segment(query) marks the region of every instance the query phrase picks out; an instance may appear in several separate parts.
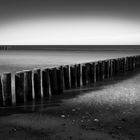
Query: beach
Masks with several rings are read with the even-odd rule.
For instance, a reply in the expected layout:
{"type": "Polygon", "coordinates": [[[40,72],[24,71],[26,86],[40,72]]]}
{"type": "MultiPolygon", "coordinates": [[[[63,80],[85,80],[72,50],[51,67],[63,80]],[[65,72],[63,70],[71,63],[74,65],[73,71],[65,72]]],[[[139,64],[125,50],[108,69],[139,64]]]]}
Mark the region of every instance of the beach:
{"type": "Polygon", "coordinates": [[[52,140],[88,140],[119,140],[117,139],[126,140],[138,140],[140,136],[139,134],[140,126],[139,128],[140,121],[139,117],[140,107],[140,96],[139,92],[140,88],[139,86],[140,76],[139,70],[136,72],[131,72],[125,75],[126,76],[121,75],[112,79],[100,82],[98,84],[71,91],[66,91],[63,95],[55,96],[43,102],[34,103],[26,105],[16,107],[2,108],[0,110],[0,136],[5,140],[15,140],[20,138],[22,140],[28,139],[35,140],[33,139],[52,140]]]}
{"type": "MultiPolygon", "coordinates": [[[[120,75],[107,80],[101,81],[91,85],[86,86],[72,90],[67,90],[61,95],[52,96],[44,101],[32,102],[20,106],[4,107],[0,107],[0,137],[4,140],[16,140],[20,139],[23,140],[27,139],[36,140],[40,139],[43,140],[107,140],[139,140],[140,134],[139,135],[140,127],[140,121],[139,117],[140,113],[140,93],[139,95],[140,87],[140,73],[138,68],[136,71],[129,72],[125,74],[120,74],[120,75]]],[[[31,69],[35,67],[51,67],[68,64],[79,63],[102,60],[111,58],[115,58],[139,54],[139,52],[97,52],[75,52],[71,53],[69,52],[65,53],[59,52],[52,53],[48,52],[40,53],[41,55],[37,55],[38,53],[33,53],[27,52],[25,55],[25,51],[22,56],[22,52],[18,53],[13,52],[7,58],[5,54],[1,55],[0,61],[4,60],[4,64],[8,66],[8,62],[13,69],[10,68],[1,70],[2,73],[5,70],[15,73],[16,71],[26,69],[26,68],[31,69]]]]}

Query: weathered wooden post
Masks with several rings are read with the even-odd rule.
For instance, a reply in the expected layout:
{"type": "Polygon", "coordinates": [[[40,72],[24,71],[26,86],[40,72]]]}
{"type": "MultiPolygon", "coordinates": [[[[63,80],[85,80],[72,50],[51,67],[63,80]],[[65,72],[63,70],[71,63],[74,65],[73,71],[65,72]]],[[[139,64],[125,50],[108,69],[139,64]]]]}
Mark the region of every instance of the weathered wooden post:
{"type": "Polygon", "coordinates": [[[3,89],[2,87],[3,91],[4,103],[5,106],[11,105],[12,103],[12,94],[11,90],[12,92],[11,87],[12,89],[11,84],[11,73],[4,73],[2,76],[2,85],[3,89]]]}
{"type": "Polygon", "coordinates": [[[32,71],[27,70],[29,71],[24,71],[24,90],[25,94],[24,92],[25,96],[25,100],[28,101],[32,101],[33,99],[32,85],[32,71]]]}
{"type": "Polygon", "coordinates": [[[107,60],[109,61],[109,78],[113,77],[112,76],[112,60],[111,59],[107,60]]]}
{"type": "Polygon", "coordinates": [[[128,71],[132,70],[131,69],[131,60],[129,55],[128,60],[128,71]]]}
{"type": "Polygon", "coordinates": [[[81,87],[82,85],[82,68],[81,64],[78,64],[76,65],[77,69],[77,87],[81,87]]]}
{"type": "Polygon", "coordinates": [[[99,78],[99,80],[100,82],[103,78],[103,70],[102,61],[98,61],[98,69],[99,73],[98,71],[99,76],[98,74],[99,78]]]}
{"type": "Polygon", "coordinates": [[[98,63],[94,62],[93,64],[94,74],[94,82],[95,84],[97,80],[96,77],[96,64],[98,63]]]}
{"type": "Polygon", "coordinates": [[[120,71],[121,74],[123,71],[123,62],[122,58],[119,58],[120,71]]]}
{"type": "Polygon", "coordinates": [[[49,69],[44,69],[42,72],[42,80],[43,90],[43,94],[44,98],[49,97],[47,96],[51,96],[51,89],[50,80],[49,69]]]}
{"type": "Polygon", "coordinates": [[[126,58],[124,56],[123,60],[124,66],[124,74],[126,71],[126,58]]]}
{"type": "Polygon", "coordinates": [[[105,63],[105,78],[109,78],[110,76],[110,64],[109,60],[106,60],[105,63]]]}
{"type": "Polygon", "coordinates": [[[124,70],[126,74],[127,70],[127,57],[123,58],[126,60],[124,60],[125,66],[124,70]]]}
{"type": "Polygon", "coordinates": [[[96,70],[97,77],[97,81],[100,81],[101,75],[101,74],[100,61],[99,62],[98,60],[96,69],[97,71],[96,70]]]}
{"type": "Polygon", "coordinates": [[[34,82],[34,88],[35,100],[41,99],[42,98],[41,93],[41,70],[39,69],[34,69],[33,74],[34,72],[34,78],[33,76],[34,82]]]}
{"type": "Polygon", "coordinates": [[[131,71],[133,71],[133,57],[132,56],[130,57],[131,61],[131,71]]]}
{"type": "Polygon", "coordinates": [[[139,56],[136,56],[136,68],[139,68],[139,56]]]}
{"type": "Polygon", "coordinates": [[[51,68],[50,71],[50,78],[51,92],[52,95],[58,94],[58,89],[57,76],[57,72],[56,68],[51,68]]]}
{"type": "Polygon", "coordinates": [[[137,66],[139,69],[140,65],[140,55],[138,56],[137,57],[137,66]]]}
{"type": "Polygon", "coordinates": [[[104,78],[107,79],[107,61],[105,59],[104,66],[104,78]]]}
{"type": "Polygon", "coordinates": [[[58,94],[59,94],[63,93],[64,89],[64,79],[63,75],[64,77],[63,71],[63,67],[62,66],[58,68],[57,69],[57,82],[58,90],[58,94]]]}
{"type": "Polygon", "coordinates": [[[82,64],[82,82],[83,84],[81,85],[85,86],[87,83],[87,78],[86,73],[87,75],[86,70],[86,65],[84,64],[82,64]]]}
{"type": "Polygon", "coordinates": [[[71,79],[71,88],[77,88],[77,70],[76,65],[71,65],[70,68],[70,73],[71,77],[70,75],[71,79]]]}
{"type": "Polygon", "coordinates": [[[91,83],[92,83],[96,82],[94,80],[94,75],[95,77],[94,73],[95,75],[95,69],[94,62],[92,63],[90,63],[90,79],[91,83]]]}
{"type": "Polygon", "coordinates": [[[107,78],[110,78],[110,60],[107,60],[107,67],[108,65],[107,70],[107,78]]]}
{"type": "Polygon", "coordinates": [[[129,57],[127,57],[127,61],[128,71],[130,71],[130,61],[129,57]]]}
{"type": "Polygon", "coordinates": [[[102,80],[106,79],[105,78],[105,61],[101,61],[101,65],[102,69],[101,72],[102,70],[102,80]]]}
{"type": "Polygon", "coordinates": [[[15,92],[16,102],[17,104],[20,103],[18,104],[24,103],[25,99],[24,94],[24,73],[23,72],[19,72],[15,74],[15,92]]]}
{"type": "Polygon", "coordinates": [[[115,76],[115,61],[116,60],[112,59],[112,76],[115,76]]]}
{"type": "Polygon", "coordinates": [[[0,106],[3,106],[3,97],[2,90],[2,86],[1,75],[0,78],[0,106]]]}
{"type": "Polygon", "coordinates": [[[140,54],[138,57],[138,69],[140,66],[140,54]]]}
{"type": "Polygon", "coordinates": [[[129,71],[129,60],[127,56],[125,62],[126,60],[126,72],[129,71]]]}
{"type": "Polygon", "coordinates": [[[118,58],[119,70],[119,75],[122,71],[122,63],[121,58],[118,58]]]}
{"type": "Polygon", "coordinates": [[[118,60],[114,59],[114,76],[118,75],[117,74],[117,61],[118,60]]]}
{"type": "Polygon", "coordinates": [[[121,59],[122,71],[123,74],[124,72],[124,59],[122,57],[121,59]]]}
{"type": "Polygon", "coordinates": [[[131,70],[133,70],[133,57],[131,55],[131,70]]]}
{"type": "Polygon", "coordinates": [[[118,57],[117,62],[117,74],[120,74],[120,70],[121,68],[120,63],[120,59],[118,57]]]}
{"type": "Polygon", "coordinates": [[[96,62],[96,81],[99,81],[99,62],[96,62]]]}
{"type": "Polygon", "coordinates": [[[136,64],[136,57],[134,56],[132,57],[133,61],[133,70],[135,70],[136,64]]]}
{"type": "Polygon", "coordinates": [[[64,85],[65,89],[70,89],[71,85],[70,87],[70,70],[69,65],[67,65],[63,67],[64,79],[64,85]]]}
{"type": "Polygon", "coordinates": [[[132,68],[132,57],[130,55],[129,60],[129,69],[131,72],[132,68]]]}
{"type": "Polygon", "coordinates": [[[90,63],[87,63],[85,64],[86,68],[86,85],[89,85],[91,82],[91,74],[90,63]]]}
{"type": "Polygon", "coordinates": [[[138,56],[136,56],[135,61],[135,68],[138,68],[138,56]]]}
{"type": "Polygon", "coordinates": [[[120,58],[120,72],[123,73],[123,60],[124,59],[120,58]]]}

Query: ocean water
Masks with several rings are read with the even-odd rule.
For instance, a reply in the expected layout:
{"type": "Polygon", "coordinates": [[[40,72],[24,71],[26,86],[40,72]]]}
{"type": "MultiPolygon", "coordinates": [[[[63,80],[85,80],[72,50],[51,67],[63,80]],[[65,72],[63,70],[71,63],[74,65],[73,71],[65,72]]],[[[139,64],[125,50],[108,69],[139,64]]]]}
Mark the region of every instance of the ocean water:
{"type": "Polygon", "coordinates": [[[133,51],[129,50],[117,51],[97,51],[93,50],[85,51],[78,49],[80,50],[73,51],[67,50],[69,51],[63,50],[64,51],[40,50],[33,50],[35,51],[27,50],[24,51],[22,50],[14,51],[16,50],[1,51],[0,54],[0,73],[9,72],[16,73],[14,72],[25,70],[31,70],[35,68],[41,68],[52,67],[69,64],[74,64],[79,63],[90,62],[107,59],[114,58],[129,56],[134,55],[139,55],[140,53],[140,51],[133,51]]]}

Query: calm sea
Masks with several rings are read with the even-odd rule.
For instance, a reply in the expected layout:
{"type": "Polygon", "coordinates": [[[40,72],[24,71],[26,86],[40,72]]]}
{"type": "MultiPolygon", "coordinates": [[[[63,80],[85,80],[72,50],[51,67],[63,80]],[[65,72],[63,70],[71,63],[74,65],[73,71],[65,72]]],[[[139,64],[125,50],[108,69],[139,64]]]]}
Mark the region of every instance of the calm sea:
{"type": "Polygon", "coordinates": [[[66,50],[61,51],[47,50],[24,50],[26,51],[20,50],[16,51],[14,50],[0,51],[0,73],[7,72],[14,72],[24,70],[32,69],[34,68],[51,67],[68,64],[72,64],[86,62],[90,62],[107,59],[114,58],[122,57],[126,56],[135,55],[139,55],[140,53],[140,51],[124,50],[117,50],[113,51],[109,50],[99,50],[101,51],[93,50],[82,50],[78,49],[80,50],[70,50],[66,51],[66,50]]]}

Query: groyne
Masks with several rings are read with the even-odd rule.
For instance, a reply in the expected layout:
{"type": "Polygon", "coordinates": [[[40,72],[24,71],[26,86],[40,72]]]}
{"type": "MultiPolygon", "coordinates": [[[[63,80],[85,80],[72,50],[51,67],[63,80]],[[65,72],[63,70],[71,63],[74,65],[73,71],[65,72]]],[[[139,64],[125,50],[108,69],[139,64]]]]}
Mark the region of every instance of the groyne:
{"type": "Polygon", "coordinates": [[[111,77],[116,76],[120,74],[126,73],[130,71],[134,71],[135,69],[140,68],[140,55],[135,55],[137,56],[131,56],[112,59],[109,59],[100,61],[83,63],[79,64],[67,65],[51,68],[36,69],[30,70],[25,70],[18,72],[17,71],[14,75],[14,79],[12,79],[12,74],[10,73],[3,73],[0,77],[0,106],[9,106],[27,103],[31,101],[35,101],[43,99],[45,100],[51,96],[53,96],[61,94],[67,90],[74,89],[90,85],[95,83],[106,79],[110,79],[111,77]]]}

